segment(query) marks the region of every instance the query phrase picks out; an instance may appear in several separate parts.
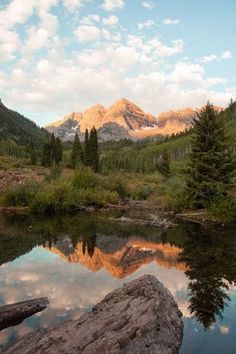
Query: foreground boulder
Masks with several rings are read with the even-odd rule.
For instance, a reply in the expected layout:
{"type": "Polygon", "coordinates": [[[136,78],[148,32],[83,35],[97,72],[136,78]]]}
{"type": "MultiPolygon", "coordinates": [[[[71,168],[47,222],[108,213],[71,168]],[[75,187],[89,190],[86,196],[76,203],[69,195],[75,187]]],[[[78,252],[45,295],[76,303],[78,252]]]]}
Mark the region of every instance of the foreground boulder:
{"type": "Polygon", "coordinates": [[[42,298],[38,298],[21,302],[0,307],[0,330],[12,326],[19,324],[26,318],[30,316],[47,308],[48,302],[49,304],[48,298],[44,297],[42,298]]]}
{"type": "Polygon", "coordinates": [[[73,320],[48,330],[39,330],[31,333],[22,338],[19,342],[7,349],[4,353],[9,353],[25,354],[30,353],[39,354],[43,353],[48,354],[60,353],[109,354],[124,353],[128,354],[137,353],[177,354],[182,341],[183,328],[182,315],[178,309],[177,305],[169,291],[154,277],[150,275],[145,275],[137,279],[126,284],[121,288],[114,290],[92,309],[91,313],[84,314],[77,320],[73,320]]]}

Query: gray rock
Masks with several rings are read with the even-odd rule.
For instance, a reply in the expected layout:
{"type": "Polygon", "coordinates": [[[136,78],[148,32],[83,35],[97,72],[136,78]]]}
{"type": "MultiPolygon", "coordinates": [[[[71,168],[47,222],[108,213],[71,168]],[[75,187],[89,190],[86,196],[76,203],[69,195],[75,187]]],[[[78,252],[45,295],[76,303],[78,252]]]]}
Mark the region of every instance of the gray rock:
{"type": "Polygon", "coordinates": [[[4,353],[33,354],[75,353],[92,354],[116,354],[120,353],[131,354],[145,353],[168,354],[177,354],[182,341],[183,329],[182,314],[178,309],[177,305],[169,291],[154,277],[150,275],[145,275],[137,279],[126,284],[121,288],[114,290],[92,309],[91,313],[84,314],[77,320],[70,321],[49,330],[39,330],[24,337],[16,344],[7,349],[4,353]]]}

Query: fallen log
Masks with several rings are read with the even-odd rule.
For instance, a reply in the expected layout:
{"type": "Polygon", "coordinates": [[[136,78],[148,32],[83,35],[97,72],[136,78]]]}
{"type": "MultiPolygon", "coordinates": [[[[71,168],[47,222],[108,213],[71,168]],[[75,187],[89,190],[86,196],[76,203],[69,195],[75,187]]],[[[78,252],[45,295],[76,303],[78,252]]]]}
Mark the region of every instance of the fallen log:
{"type": "Polygon", "coordinates": [[[47,306],[49,302],[47,297],[41,297],[43,298],[38,298],[21,302],[16,303],[0,307],[0,330],[12,326],[19,324],[26,318],[30,316],[47,308],[47,306]]]}
{"type": "Polygon", "coordinates": [[[88,313],[82,315],[79,319],[68,321],[56,327],[47,330],[43,329],[33,332],[25,336],[17,343],[5,350],[3,353],[8,354],[52,354],[56,353],[85,354],[93,354],[97,353],[108,354],[143,354],[147,353],[164,354],[177,354],[182,341],[183,331],[183,326],[182,315],[177,306],[171,294],[154,276],[149,275],[145,275],[137,279],[126,284],[121,288],[114,290],[109,294],[88,313]]]}
{"type": "Polygon", "coordinates": [[[30,208],[26,207],[0,207],[0,214],[28,214],[30,212],[30,208]]]}
{"type": "Polygon", "coordinates": [[[152,215],[151,216],[152,220],[144,219],[135,219],[126,217],[114,218],[109,218],[111,221],[125,223],[129,224],[133,224],[145,226],[151,225],[149,226],[156,226],[161,227],[165,229],[171,228],[176,226],[178,226],[167,219],[165,219],[161,220],[159,217],[152,215]]]}

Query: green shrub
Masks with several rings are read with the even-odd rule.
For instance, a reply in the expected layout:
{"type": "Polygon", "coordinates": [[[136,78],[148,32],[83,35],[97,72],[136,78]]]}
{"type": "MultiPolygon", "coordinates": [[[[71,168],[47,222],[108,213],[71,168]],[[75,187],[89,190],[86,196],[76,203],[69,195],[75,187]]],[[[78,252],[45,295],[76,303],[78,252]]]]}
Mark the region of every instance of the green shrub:
{"type": "Polygon", "coordinates": [[[156,186],[151,184],[144,184],[137,186],[133,192],[132,193],[133,198],[137,200],[146,200],[154,193],[156,186]]]}
{"type": "Polygon", "coordinates": [[[114,192],[118,193],[118,195],[122,198],[123,198],[129,195],[129,192],[127,186],[123,177],[119,176],[115,176],[111,175],[112,176],[101,177],[100,180],[100,184],[103,189],[114,192]]]}
{"type": "Polygon", "coordinates": [[[30,206],[34,212],[49,213],[64,211],[68,211],[76,208],[80,205],[76,199],[74,190],[70,184],[63,180],[59,181],[55,181],[50,184],[41,186],[41,190],[37,191],[32,202],[30,206]]]}
{"type": "Polygon", "coordinates": [[[94,172],[89,168],[85,167],[80,167],[74,174],[72,178],[72,184],[76,189],[80,189],[93,188],[98,184],[98,178],[94,172]]]}
{"type": "Polygon", "coordinates": [[[26,207],[30,205],[34,197],[34,195],[37,189],[37,185],[25,184],[23,185],[18,185],[8,188],[4,194],[3,193],[2,201],[3,205],[7,206],[20,207],[26,207]]]}
{"type": "Polygon", "coordinates": [[[98,207],[98,208],[107,206],[109,204],[117,204],[119,201],[119,196],[117,192],[113,192],[101,189],[92,189],[86,188],[88,189],[79,189],[76,194],[77,199],[79,202],[81,206],[91,206],[98,207]]]}
{"type": "Polygon", "coordinates": [[[184,209],[187,205],[185,193],[185,184],[183,178],[182,178],[178,176],[172,176],[172,177],[165,181],[166,182],[161,183],[158,189],[158,194],[153,196],[151,199],[156,201],[158,203],[166,210],[170,211],[179,212],[184,209]]]}

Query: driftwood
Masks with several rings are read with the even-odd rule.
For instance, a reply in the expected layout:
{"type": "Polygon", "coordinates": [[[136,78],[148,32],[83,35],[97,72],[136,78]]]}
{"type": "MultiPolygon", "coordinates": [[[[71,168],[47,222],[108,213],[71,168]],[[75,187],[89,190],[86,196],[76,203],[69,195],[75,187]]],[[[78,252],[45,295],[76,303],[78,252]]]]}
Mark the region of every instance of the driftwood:
{"type": "Polygon", "coordinates": [[[26,207],[0,207],[0,214],[28,214],[30,212],[30,208],[26,207]]]}
{"type": "Polygon", "coordinates": [[[49,302],[47,297],[41,297],[43,298],[38,298],[30,300],[4,306],[0,307],[0,330],[12,326],[19,324],[26,318],[30,316],[47,308],[47,306],[49,302]]]}
{"type": "Polygon", "coordinates": [[[148,225],[161,227],[165,229],[166,229],[177,226],[173,223],[167,219],[160,219],[158,216],[154,215],[150,215],[151,219],[150,220],[146,219],[135,219],[126,217],[116,218],[108,218],[112,221],[130,224],[142,225],[144,226],[148,225]]]}
{"type": "Polygon", "coordinates": [[[3,353],[8,354],[55,354],[59,353],[82,354],[142,354],[148,353],[163,354],[177,354],[182,341],[183,329],[182,315],[177,306],[171,294],[154,276],[149,275],[145,275],[137,279],[126,284],[121,288],[114,290],[104,298],[101,302],[94,306],[91,312],[83,315],[79,319],[68,321],[58,326],[48,330],[42,329],[31,333],[25,336],[17,343],[5,350],[3,353]]]}
{"type": "Polygon", "coordinates": [[[192,212],[180,213],[175,215],[175,217],[184,221],[191,222],[203,225],[205,225],[205,224],[207,220],[207,211],[205,210],[199,210],[201,211],[192,212]]]}

